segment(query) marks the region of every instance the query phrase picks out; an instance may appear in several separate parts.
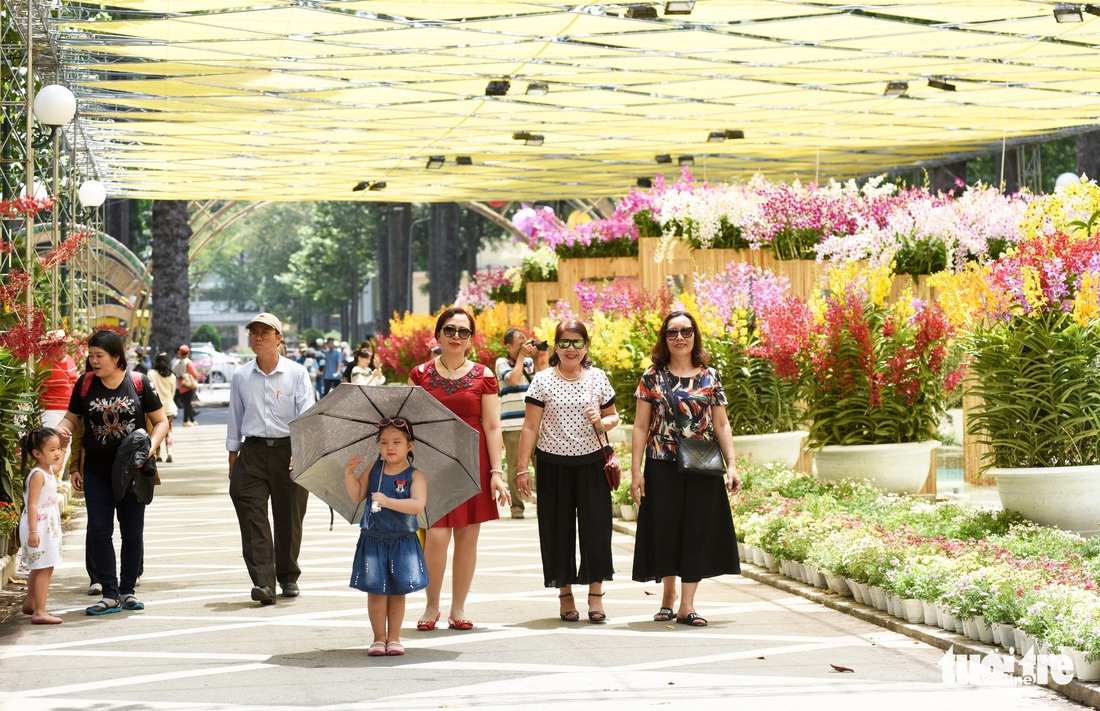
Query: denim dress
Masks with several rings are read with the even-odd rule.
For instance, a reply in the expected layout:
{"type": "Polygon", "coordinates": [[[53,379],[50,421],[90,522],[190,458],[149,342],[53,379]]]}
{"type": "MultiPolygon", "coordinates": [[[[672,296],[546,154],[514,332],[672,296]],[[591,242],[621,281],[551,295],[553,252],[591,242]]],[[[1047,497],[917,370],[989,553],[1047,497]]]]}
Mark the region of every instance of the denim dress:
{"type": "MultiPolygon", "coordinates": [[[[417,536],[417,515],[400,513],[387,508],[373,514],[368,507],[361,521],[361,530],[354,558],[350,587],[375,595],[403,595],[427,588],[428,578],[422,547],[417,536]]],[[[413,466],[396,475],[382,475],[383,460],[379,459],[370,470],[370,484],[367,496],[378,490],[390,498],[407,499],[411,497],[413,466]]]]}

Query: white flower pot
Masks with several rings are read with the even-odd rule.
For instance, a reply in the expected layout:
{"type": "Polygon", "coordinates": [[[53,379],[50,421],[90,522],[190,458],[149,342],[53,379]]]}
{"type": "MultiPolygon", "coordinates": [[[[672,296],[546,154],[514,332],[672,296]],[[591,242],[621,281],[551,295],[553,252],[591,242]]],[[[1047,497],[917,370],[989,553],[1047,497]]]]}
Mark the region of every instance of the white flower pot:
{"type": "Polygon", "coordinates": [[[759,547],[754,547],[752,553],[752,560],[753,564],[759,567],[765,567],[765,551],[759,547]]]}
{"type": "Polygon", "coordinates": [[[946,607],[942,607],[939,612],[938,618],[939,620],[939,626],[945,631],[955,633],[955,617],[948,611],[946,607]]]}
{"type": "Polygon", "coordinates": [[[875,608],[881,611],[887,610],[887,596],[885,590],[877,586],[870,586],[870,590],[872,598],[872,603],[875,608]]]}
{"type": "Polygon", "coordinates": [[[924,611],[923,602],[918,599],[902,599],[905,618],[910,624],[919,624],[924,622],[924,611]]]}
{"type": "Polygon", "coordinates": [[[1100,661],[1088,662],[1086,655],[1083,651],[1068,647],[1063,647],[1062,652],[1068,655],[1071,659],[1073,663],[1074,675],[1079,681],[1096,681],[1100,680],[1100,661]]]}
{"type": "Polygon", "coordinates": [[[1021,656],[1026,655],[1033,645],[1030,637],[1022,630],[1013,626],[1013,640],[1016,654],[1021,656]]]}
{"type": "Polygon", "coordinates": [[[1003,508],[1018,512],[1027,518],[1041,525],[1054,526],[1088,536],[1100,533],[1100,466],[1080,466],[1076,467],[994,468],[986,473],[996,478],[997,489],[1003,508]]]}
{"type": "Polygon", "coordinates": [[[746,547],[744,543],[738,541],[737,545],[739,558],[741,562],[747,562],[748,560],[746,556],[746,547]]]}
{"type": "Polygon", "coordinates": [[[964,628],[963,632],[974,641],[980,641],[980,637],[978,631],[975,618],[971,618],[964,621],[964,628]]]}
{"type": "Polygon", "coordinates": [[[830,589],[842,597],[847,597],[852,595],[844,577],[831,575],[826,575],[827,584],[830,589]]]}
{"type": "Polygon", "coordinates": [[[933,450],[941,444],[936,440],[928,440],[923,442],[862,445],[828,445],[814,451],[814,467],[816,476],[823,480],[838,480],[846,478],[856,478],[870,480],[879,488],[889,493],[918,493],[923,487],[929,475],[933,450]]]}
{"type": "Polygon", "coordinates": [[[1007,623],[995,623],[992,625],[993,631],[994,641],[1002,647],[1007,650],[1015,648],[1015,644],[1012,625],[1007,623]]]}
{"type": "Polygon", "coordinates": [[[801,452],[803,440],[809,435],[806,431],[797,430],[793,431],[758,435],[739,435],[733,437],[734,450],[737,455],[748,455],[754,464],[765,464],[775,462],[792,468],[797,462],[801,452]]]}
{"type": "Polygon", "coordinates": [[[823,590],[828,589],[828,585],[826,577],[820,570],[816,570],[814,574],[813,584],[815,588],[823,590]]]}
{"type": "Polygon", "coordinates": [[[906,618],[903,600],[901,597],[895,594],[889,594],[890,604],[890,614],[901,619],[905,619],[906,618]]]}
{"type": "Polygon", "coordinates": [[[982,617],[979,616],[974,618],[977,632],[980,641],[986,644],[992,644],[994,641],[992,629],[985,621],[982,617]]]}
{"type": "Polygon", "coordinates": [[[939,623],[939,610],[935,604],[926,601],[922,601],[924,619],[924,623],[928,625],[937,626],[939,623]]]}
{"type": "Polygon", "coordinates": [[[864,599],[864,603],[870,606],[874,605],[869,585],[860,581],[859,585],[864,599]]]}
{"type": "Polygon", "coordinates": [[[628,505],[624,504],[621,508],[621,512],[622,520],[627,521],[637,521],[637,508],[632,504],[628,505]]]}
{"type": "Polygon", "coordinates": [[[854,600],[858,603],[864,604],[865,602],[862,589],[858,582],[851,579],[847,579],[846,582],[854,600]]]}
{"type": "Polygon", "coordinates": [[[777,564],[773,554],[765,552],[764,557],[764,565],[770,572],[775,573],[779,572],[779,568],[777,564]]]}

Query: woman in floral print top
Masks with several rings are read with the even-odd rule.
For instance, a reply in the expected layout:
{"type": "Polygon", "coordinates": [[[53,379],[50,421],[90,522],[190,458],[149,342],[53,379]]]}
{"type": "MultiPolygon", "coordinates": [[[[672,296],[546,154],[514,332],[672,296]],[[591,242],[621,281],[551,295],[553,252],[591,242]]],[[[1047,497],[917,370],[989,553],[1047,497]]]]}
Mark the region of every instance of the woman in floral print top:
{"type": "Polygon", "coordinates": [[[706,367],[707,359],[694,317],[683,311],[674,311],[665,318],[652,353],[653,366],[644,373],[636,391],[637,407],[632,440],[631,493],[640,506],[632,578],[641,582],[662,581],[662,606],[653,620],[666,622],[675,616],[676,622],[695,627],[707,626],[707,620],[695,611],[695,595],[701,578],[740,573],[735,534],[727,494],[740,490],[740,480],[734,466],[733,438],[725,408],[726,400],[718,371],[706,367]],[[717,441],[727,464],[727,477],[678,473],[675,459],[679,440],[688,438],[717,441]],[[678,611],[674,613],[677,576],[682,580],[678,611]]]}

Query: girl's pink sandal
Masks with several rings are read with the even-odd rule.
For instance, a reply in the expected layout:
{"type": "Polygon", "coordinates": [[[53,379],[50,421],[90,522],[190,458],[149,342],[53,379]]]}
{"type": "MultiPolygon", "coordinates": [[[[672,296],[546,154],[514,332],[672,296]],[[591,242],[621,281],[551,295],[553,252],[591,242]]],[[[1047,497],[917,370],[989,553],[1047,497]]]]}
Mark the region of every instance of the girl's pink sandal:
{"type": "Polygon", "coordinates": [[[373,657],[380,656],[385,656],[387,653],[387,645],[383,642],[374,642],[369,647],[366,654],[373,657]]]}
{"type": "Polygon", "coordinates": [[[387,656],[400,656],[405,654],[405,650],[402,644],[398,642],[388,642],[385,647],[387,656]]]}

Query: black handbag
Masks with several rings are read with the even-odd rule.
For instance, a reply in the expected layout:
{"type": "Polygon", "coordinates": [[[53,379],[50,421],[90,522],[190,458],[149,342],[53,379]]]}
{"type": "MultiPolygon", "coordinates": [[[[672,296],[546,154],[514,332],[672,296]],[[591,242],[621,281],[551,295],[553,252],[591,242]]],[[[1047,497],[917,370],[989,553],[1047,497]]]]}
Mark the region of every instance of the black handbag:
{"type": "MultiPolygon", "coordinates": [[[[685,474],[713,476],[724,477],[726,473],[726,464],[720,448],[716,441],[697,438],[677,437],[676,445],[677,449],[676,460],[678,473],[685,474]]],[[[669,371],[665,370],[665,398],[671,411],[675,412],[673,392],[674,388],[669,371]]]]}
{"type": "Polygon", "coordinates": [[[682,474],[717,476],[722,477],[726,472],[726,464],[720,448],[717,442],[708,440],[691,438],[679,438],[677,442],[677,471],[682,474]]]}

